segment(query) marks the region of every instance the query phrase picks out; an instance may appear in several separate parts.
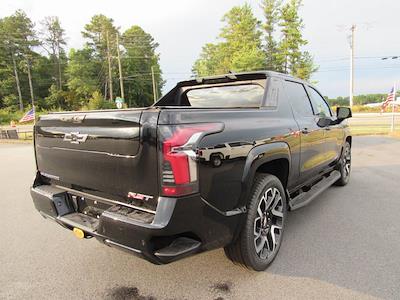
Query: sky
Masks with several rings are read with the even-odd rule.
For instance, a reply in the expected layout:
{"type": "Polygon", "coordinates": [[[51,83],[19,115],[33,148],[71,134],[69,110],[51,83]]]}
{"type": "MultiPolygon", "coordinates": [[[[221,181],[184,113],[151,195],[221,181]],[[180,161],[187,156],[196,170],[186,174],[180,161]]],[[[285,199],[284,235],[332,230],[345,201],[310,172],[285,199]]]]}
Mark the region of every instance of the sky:
{"type": "MultiPolygon", "coordinates": [[[[150,0],[143,1],[127,0],[70,0],[66,1],[44,0],[0,0],[0,17],[10,15],[17,9],[22,9],[37,25],[46,16],[58,16],[67,34],[68,48],[79,48],[85,43],[80,32],[95,14],[103,14],[114,19],[115,25],[124,30],[133,25],[138,25],[153,36],[160,45],[158,49],[161,66],[166,81],[165,92],[174,86],[176,82],[190,77],[192,65],[199,55],[204,44],[215,41],[222,26],[221,18],[232,6],[249,3],[257,17],[262,20],[262,12],[260,8],[260,1],[228,0],[150,0]]],[[[355,94],[378,93],[388,93],[394,83],[400,87],[400,48],[398,13],[400,9],[400,1],[394,0],[323,0],[304,0],[300,13],[305,25],[303,33],[308,43],[305,47],[314,57],[315,62],[319,69],[312,78],[323,94],[330,97],[349,96],[349,66],[350,48],[348,38],[352,24],[356,24],[355,39],[355,94]],[[381,57],[396,56],[398,54],[399,59],[382,60],[381,57]]]]}

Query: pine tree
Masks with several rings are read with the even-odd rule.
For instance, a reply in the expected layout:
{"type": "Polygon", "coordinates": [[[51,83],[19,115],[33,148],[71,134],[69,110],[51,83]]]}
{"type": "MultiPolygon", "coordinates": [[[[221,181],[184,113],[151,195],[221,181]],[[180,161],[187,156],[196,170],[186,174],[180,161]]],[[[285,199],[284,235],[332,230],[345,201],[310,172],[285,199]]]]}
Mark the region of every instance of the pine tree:
{"type": "Polygon", "coordinates": [[[53,65],[54,72],[52,77],[57,78],[57,85],[59,90],[61,90],[63,85],[63,74],[65,69],[64,64],[66,61],[66,55],[64,47],[66,45],[65,34],[65,30],[62,28],[58,17],[52,16],[54,17],[46,17],[42,22],[42,27],[43,27],[41,32],[43,40],[42,45],[48,52],[53,65]]]}
{"type": "MultiPolygon", "coordinates": [[[[92,50],[93,58],[97,60],[98,64],[102,66],[104,62],[106,64],[105,75],[104,77],[99,74],[100,77],[105,78],[104,79],[101,85],[105,87],[104,97],[105,96],[109,95],[109,101],[111,102],[117,87],[113,83],[113,78],[117,78],[117,69],[113,59],[116,55],[116,36],[119,34],[117,29],[113,23],[113,19],[109,18],[101,14],[92,17],[90,23],[86,24],[82,33],[83,37],[87,39],[86,47],[92,50]]],[[[100,74],[104,72],[100,67],[98,71],[100,74]]]]}
{"type": "Polygon", "coordinates": [[[164,84],[161,69],[159,62],[159,56],[156,52],[158,44],[151,35],[138,26],[132,26],[122,34],[121,43],[125,50],[122,54],[122,66],[125,73],[127,74],[125,84],[125,91],[129,106],[137,106],[141,107],[151,105],[154,101],[152,85],[152,79],[151,72],[153,67],[156,87],[156,97],[161,94],[161,90],[164,84]]]}
{"type": "Polygon", "coordinates": [[[261,7],[263,10],[265,21],[263,27],[265,34],[265,46],[266,60],[265,65],[267,70],[277,71],[280,69],[279,65],[277,61],[277,43],[275,39],[276,27],[279,21],[280,17],[280,9],[282,4],[281,0],[262,0],[261,7]]]}
{"type": "Polygon", "coordinates": [[[32,68],[38,55],[32,50],[40,44],[35,32],[33,23],[22,10],[17,10],[13,15],[3,18],[2,23],[2,29],[3,33],[2,39],[2,43],[9,55],[14,73],[18,94],[20,110],[23,110],[24,103],[23,102],[23,83],[20,76],[23,71],[28,76],[28,88],[29,92],[28,94],[31,100],[30,102],[34,105],[34,88],[32,78],[32,68]]]}
{"type": "Polygon", "coordinates": [[[277,49],[277,54],[276,56],[279,67],[279,71],[297,76],[303,79],[309,79],[311,75],[316,69],[313,63],[312,57],[308,52],[304,52],[300,49],[308,43],[303,37],[301,32],[304,27],[303,21],[299,15],[299,9],[302,4],[302,0],[291,0],[281,8],[281,15],[279,24],[282,34],[282,38],[279,43],[277,49]]]}
{"type": "Polygon", "coordinates": [[[265,61],[265,54],[261,48],[261,38],[260,23],[254,15],[250,6],[246,4],[242,6],[233,7],[222,19],[225,24],[219,36],[220,42],[214,44],[210,43],[205,45],[199,58],[195,63],[193,67],[193,72],[198,76],[226,73],[230,71],[247,71],[264,69],[265,61]]]}

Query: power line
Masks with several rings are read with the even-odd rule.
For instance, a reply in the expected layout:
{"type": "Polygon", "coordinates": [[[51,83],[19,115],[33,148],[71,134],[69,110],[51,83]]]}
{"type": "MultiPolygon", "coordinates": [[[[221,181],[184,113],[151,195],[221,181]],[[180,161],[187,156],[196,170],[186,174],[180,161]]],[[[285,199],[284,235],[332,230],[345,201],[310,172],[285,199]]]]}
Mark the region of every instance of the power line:
{"type": "MultiPolygon", "coordinates": [[[[360,67],[354,69],[356,70],[373,70],[390,69],[400,69],[400,66],[390,66],[386,67],[360,67]]],[[[341,67],[343,68],[331,69],[327,69],[317,70],[316,73],[325,72],[331,72],[344,71],[348,71],[351,69],[348,67],[341,67]]]]}

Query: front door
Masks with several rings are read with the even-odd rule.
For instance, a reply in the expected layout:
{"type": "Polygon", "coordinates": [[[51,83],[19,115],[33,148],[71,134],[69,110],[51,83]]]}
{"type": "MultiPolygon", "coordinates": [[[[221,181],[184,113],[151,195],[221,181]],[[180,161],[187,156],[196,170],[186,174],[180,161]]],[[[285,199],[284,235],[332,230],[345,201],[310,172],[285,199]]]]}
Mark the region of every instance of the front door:
{"type": "MultiPolygon", "coordinates": [[[[341,125],[330,125],[323,128],[325,140],[326,156],[325,160],[327,165],[336,161],[339,157],[341,153],[341,148],[344,137],[344,133],[340,126],[341,125]]],[[[308,86],[307,89],[313,107],[314,113],[318,118],[328,118],[333,120],[332,112],[328,104],[318,91],[312,87],[308,86]]]]}
{"type": "Polygon", "coordinates": [[[296,183],[297,185],[301,184],[315,176],[320,172],[326,162],[326,151],[324,134],[324,129],[317,125],[318,117],[315,116],[312,106],[303,84],[291,81],[285,81],[285,86],[284,90],[287,98],[291,105],[294,117],[298,125],[301,143],[299,166],[298,165],[300,175],[296,183]]]}

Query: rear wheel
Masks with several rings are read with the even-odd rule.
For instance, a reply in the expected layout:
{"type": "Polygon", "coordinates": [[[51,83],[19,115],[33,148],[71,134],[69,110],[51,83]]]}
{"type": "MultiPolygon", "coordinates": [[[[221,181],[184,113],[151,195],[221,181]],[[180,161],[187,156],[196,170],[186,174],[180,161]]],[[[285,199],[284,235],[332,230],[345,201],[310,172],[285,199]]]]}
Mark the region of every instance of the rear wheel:
{"type": "Polygon", "coordinates": [[[351,147],[350,143],[346,141],[343,149],[341,157],[337,165],[337,170],[340,172],[341,176],[335,183],[335,185],[340,186],[344,186],[348,183],[350,178],[351,164],[351,147]]]}
{"type": "Polygon", "coordinates": [[[279,250],[281,244],[287,208],[286,198],[283,186],[277,177],[269,174],[258,174],[253,185],[249,201],[248,210],[245,223],[236,241],[225,247],[225,253],[233,262],[238,263],[250,269],[261,271],[266,269],[276,256],[279,250]]]}

